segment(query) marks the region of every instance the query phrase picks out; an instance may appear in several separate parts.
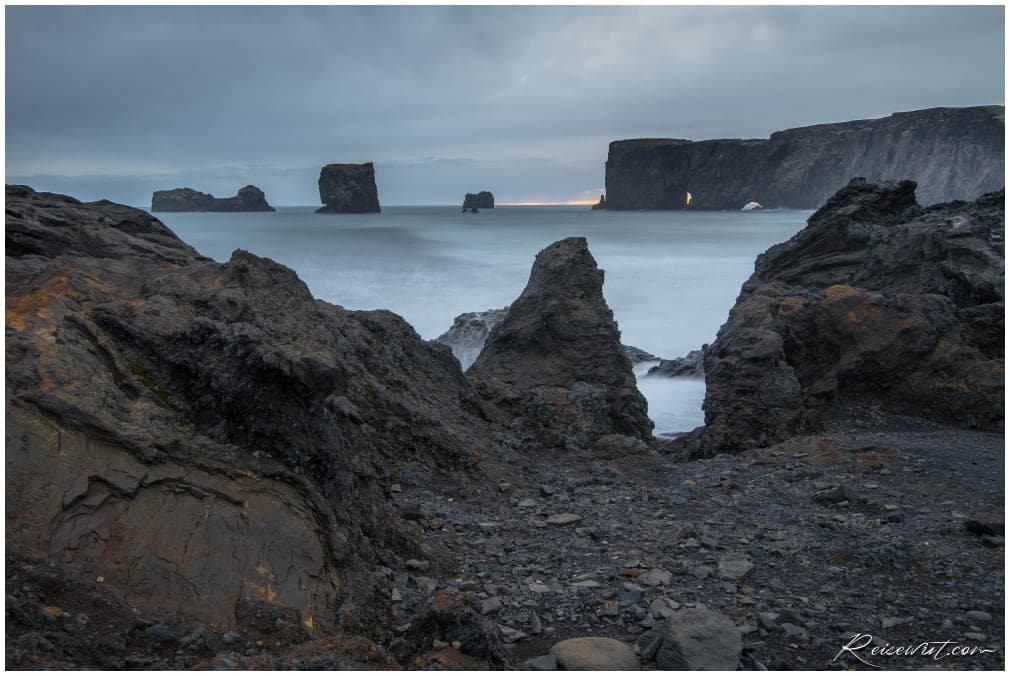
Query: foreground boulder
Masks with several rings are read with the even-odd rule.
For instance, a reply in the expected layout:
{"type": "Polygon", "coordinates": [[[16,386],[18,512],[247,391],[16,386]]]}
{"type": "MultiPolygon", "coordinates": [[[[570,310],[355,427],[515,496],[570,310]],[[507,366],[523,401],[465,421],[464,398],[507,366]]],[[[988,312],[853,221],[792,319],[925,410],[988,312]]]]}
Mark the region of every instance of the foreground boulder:
{"type": "Polygon", "coordinates": [[[159,191],[153,192],[151,212],[274,212],[274,208],[268,204],[262,190],[251,184],[240,189],[235,196],[227,198],[216,198],[212,195],[187,188],[159,191]]]}
{"type": "Polygon", "coordinates": [[[6,395],[7,551],[16,557],[39,558],[68,577],[97,587],[147,616],[173,618],[174,627],[195,623],[226,629],[260,617],[260,607],[313,636],[339,627],[386,639],[389,595],[371,571],[376,564],[395,566],[418,555],[416,537],[405,530],[388,498],[391,472],[403,469],[430,477],[467,471],[475,448],[494,449],[470,385],[447,350],[427,344],[399,317],[386,311],[356,312],[315,300],[290,268],[239,250],[224,265],[200,256],[149,213],[104,201],[84,204],[72,198],[9,185],[6,192],[6,395]]]}
{"type": "Polygon", "coordinates": [[[574,237],[556,242],[537,254],[526,289],[510,307],[504,319],[493,329],[481,354],[467,373],[498,406],[523,420],[527,435],[546,446],[582,448],[611,433],[651,440],[652,423],[648,418],[646,401],[637,388],[631,364],[620,342],[620,333],[602,293],[603,274],[589,250],[585,238],[574,237]]]}
{"type": "Polygon", "coordinates": [[[479,209],[494,209],[494,197],[492,193],[488,191],[481,191],[478,193],[466,193],[462,207],[463,212],[470,211],[476,214],[479,209]]]}
{"type": "Polygon", "coordinates": [[[380,210],[373,163],[360,164],[330,164],[322,167],[318,181],[320,200],[325,206],[317,209],[317,213],[376,213],[380,210]]]}
{"type": "Polygon", "coordinates": [[[642,658],[654,661],[659,668],[671,670],[715,670],[732,671],[737,669],[743,646],[741,632],[728,617],[701,607],[679,610],[671,614],[665,622],[657,628],[647,632],[640,637],[637,646],[642,658]]]}
{"type": "Polygon", "coordinates": [[[639,670],[639,659],[626,643],[611,638],[601,637],[580,637],[564,640],[554,645],[549,653],[555,657],[557,665],[567,670],[639,670]]]}
{"type": "Polygon", "coordinates": [[[826,418],[854,407],[877,407],[883,411],[966,427],[995,430],[1003,429],[1004,375],[1004,192],[987,194],[972,203],[954,202],[923,209],[915,202],[915,183],[908,181],[871,183],[855,178],[810,218],[807,227],[788,241],[763,253],[714,343],[705,353],[704,368],[706,375],[705,428],[691,436],[706,453],[768,445],[794,435],[822,430],[826,418]]]}

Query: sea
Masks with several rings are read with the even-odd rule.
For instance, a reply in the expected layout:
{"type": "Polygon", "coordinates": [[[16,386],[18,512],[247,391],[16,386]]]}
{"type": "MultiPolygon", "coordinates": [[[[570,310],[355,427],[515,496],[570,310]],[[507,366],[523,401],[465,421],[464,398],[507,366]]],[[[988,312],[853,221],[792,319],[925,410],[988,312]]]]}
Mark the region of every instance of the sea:
{"type": "MultiPolygon", "coordinates": [[[[812,212],[788,210],[699,212],[685,211],[595,211],[583,206],[501,206],[475,214],[461,214],[458,206],[390,206],[375,214],[315,214],[315,207],[279,207],[275,213],[161,213],[155,214],[200,253],[221,262],[227,261],[234,249],[243,249],[293,268],[317,298],[351,309],[388,309],[404,317],[425,340],[443,334],[459,313],[506,307],[523,291],[536,253],[554,241],[571,236],[586,236],[591,252],[605,273],[604,294],[622,333],[622,341],[663,358],[677,358],[713,340],[754,266],[756,255],[799,232],[812,212]]],[[[690,430],[703,423],[704,380],[645,376],[651,362],[635,366],[639,388],[647,399],[656,434],[669,435],[690,430]]]]}

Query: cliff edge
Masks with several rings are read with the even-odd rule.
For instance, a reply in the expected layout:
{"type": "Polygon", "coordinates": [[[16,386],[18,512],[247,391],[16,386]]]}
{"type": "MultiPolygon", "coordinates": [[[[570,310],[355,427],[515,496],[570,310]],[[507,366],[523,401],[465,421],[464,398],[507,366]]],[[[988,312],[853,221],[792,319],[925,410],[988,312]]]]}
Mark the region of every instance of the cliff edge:
{"type": "Polygon", "coordinates": [[[769,139],[734,139],[694,141],[679,139],[636,139],[611,142],[606,168],[606,209],[739,209],[752,200],[768,208],[817,208],[854,175],[873,180],[910,178],[918,183],[918,200],[925,205],[958,199],[971,199],[1004,186],[1004,106],[983,106],[962,108],[939,108],[897,113],[885,118],[801,127],[773,133],[769,139]]]}

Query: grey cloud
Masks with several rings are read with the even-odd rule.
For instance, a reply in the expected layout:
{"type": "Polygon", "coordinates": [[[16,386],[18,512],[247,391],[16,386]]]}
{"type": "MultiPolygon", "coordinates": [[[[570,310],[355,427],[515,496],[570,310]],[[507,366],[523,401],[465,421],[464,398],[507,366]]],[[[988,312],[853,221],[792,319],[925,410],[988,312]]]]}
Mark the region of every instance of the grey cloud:
{"type": "Polygon", "coordinates": [[[722,137],[761,136],[785,127],[881,115],[920,107],[1003,103],[1003,7],[466,7],[7,7],[7,178],[96,197],[142,202],[164,181],[224,194],[253,181],[279,204],[315,204],[315,176],[322,163],[375,160],[384,203],[455,202],[464,191],[486,186],[517,199],[568,199],[601,187],[608,141],[635,136],[722,137]]]}

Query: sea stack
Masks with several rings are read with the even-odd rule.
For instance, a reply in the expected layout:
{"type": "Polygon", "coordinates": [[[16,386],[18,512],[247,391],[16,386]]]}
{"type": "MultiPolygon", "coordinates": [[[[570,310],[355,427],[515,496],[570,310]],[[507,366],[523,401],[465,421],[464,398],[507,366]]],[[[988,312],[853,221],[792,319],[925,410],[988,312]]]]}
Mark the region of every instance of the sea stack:
{"type": "Polygon", "coordinates": [[[330,164],[322,167],[318,183],[320,198],[324,205],[315,213],[376,213],[381,211],[379,203],[373,163],[369,162],[361,164],[330,164]]]}
{"type": "Polygon", "coordinates": [[[650,440],[653,423],[648,417],[646,400],[637,388],[632,366],[620,342],[620,332],[603,295],[604,272],[598,268],[584,237],[571,237],[551,244],[537,255],[525,290],[509,308],[505,317],[492,331],[483,350],[467,373],[497,405],[522,418],[528,435],[546,447],[571,448],[590,447],[604,436],[613,434],[650,440]]]}
{"type": "Polygon", "coordinates": [[[479,209],[494,209],[494,197],[491,192],[485,190],[478,193],[466,193],[462,208],[462,212],[468,212],[477,213],[479,209]]]}
{"type": "Polygon", "coordinates": [[[254,185],[248,185],[241,188],[235,196],[227,198],[216,198],[212,195],[187,188],[157,191],[153,193],[151,211],[156,212],[272,212],[276,210],[266,201],[264,192],[254,185]]]}
{"type": "Polygon", "coordinates": [[[606,195],[601,193],[599,201],[595,204],[591,206],[593,210],[602,209],[607,209],[606,195]]]}

